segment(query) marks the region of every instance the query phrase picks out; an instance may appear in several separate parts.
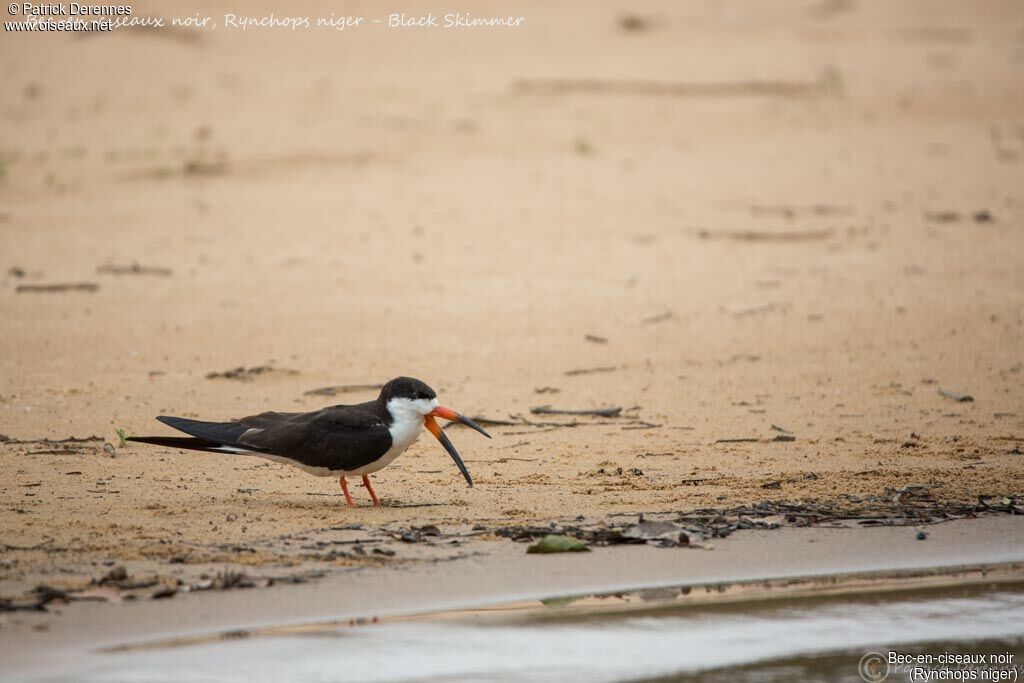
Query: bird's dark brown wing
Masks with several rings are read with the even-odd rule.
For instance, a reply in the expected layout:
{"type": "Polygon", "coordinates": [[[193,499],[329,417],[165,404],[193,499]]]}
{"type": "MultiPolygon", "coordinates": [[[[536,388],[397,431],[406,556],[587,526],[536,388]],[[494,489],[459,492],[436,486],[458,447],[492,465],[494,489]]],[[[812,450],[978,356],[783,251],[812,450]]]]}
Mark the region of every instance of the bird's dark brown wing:
{"type": "Polygon", "coordinates": [[[316,411],[304,413],[267,412],[228,422],[207,422],[160,415],[157,419],[201,441],[200,450],[215,450],[218,445],[252,450],[287,457],[303,465],[334,470],[352,471],[375,461],[388,451],[392,444],[390,433],[375,402],[347,406],[335,406],[316,411]]]}
{"type": "Polygon", "coordinates": [[[349,471],[365,466],[378,459],[388,451],[392,444],[390,433],[375,402],[347,406],[336,406],[308,413],[282,413],[270,412],[243,418],[237,422],[247,430],[238,437],[236,444],[290,458],[306,466],[349,471]]]}

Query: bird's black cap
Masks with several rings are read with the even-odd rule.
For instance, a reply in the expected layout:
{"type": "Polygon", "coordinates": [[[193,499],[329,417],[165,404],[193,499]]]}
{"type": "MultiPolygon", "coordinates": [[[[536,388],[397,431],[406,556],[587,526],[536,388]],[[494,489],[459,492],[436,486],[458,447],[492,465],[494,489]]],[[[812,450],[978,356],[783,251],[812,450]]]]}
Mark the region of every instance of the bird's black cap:
{"type": "Polygon", "coordinates": [[[391,398],[424,399],[436,399],[436,393],[432,388],[425,383],[417,379],[408,377],[397,377],[387,382],[381,390],[378,400],[386,404],[391,398]]]}

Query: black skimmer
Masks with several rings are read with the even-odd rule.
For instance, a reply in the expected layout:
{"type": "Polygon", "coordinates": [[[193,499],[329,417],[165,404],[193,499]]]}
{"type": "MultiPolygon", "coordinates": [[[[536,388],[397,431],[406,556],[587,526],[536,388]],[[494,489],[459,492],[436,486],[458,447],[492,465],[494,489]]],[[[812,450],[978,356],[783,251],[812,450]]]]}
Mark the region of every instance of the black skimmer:
{"type": "Polygon", "coordinates": [[[190,437],[130,437],[126,440],[176,448],[253,455],[296,466],[316,476],[337,476],[349,507],[354,505],[345,479],[349,476],[360,476],[376,507],[380,504],[367,476],[390,464],[416,440],[424,426],[439,440],[452,458],[469,485],[473,486],[471,476],[455,449],[434,418],[458,421],[491,438],[486,431],[470,419],[438,404],[435,391],[422,381],[405,376],[387,381],[376,400],[353,405],[339,405],[304,413],[267,412],[227,422],[209,422],[160,415],[156,419],[184,433],[190,437]]]}

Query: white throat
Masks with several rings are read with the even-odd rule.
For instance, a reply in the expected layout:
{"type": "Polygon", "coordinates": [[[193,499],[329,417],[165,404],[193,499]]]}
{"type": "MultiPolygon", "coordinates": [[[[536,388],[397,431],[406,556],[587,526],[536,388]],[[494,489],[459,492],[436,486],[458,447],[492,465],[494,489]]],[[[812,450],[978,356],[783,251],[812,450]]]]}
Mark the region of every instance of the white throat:
{"type": "Polygon", "coordinates": [[[389,429],[393,444],[389,455],[393,452],[396,456],[408,448],[418,437],[424,424],[424,417],[439,405],[437,399],[424,399],[392,398],[387,402],[386,406],[392,417],[392,423],[389,429]]]}

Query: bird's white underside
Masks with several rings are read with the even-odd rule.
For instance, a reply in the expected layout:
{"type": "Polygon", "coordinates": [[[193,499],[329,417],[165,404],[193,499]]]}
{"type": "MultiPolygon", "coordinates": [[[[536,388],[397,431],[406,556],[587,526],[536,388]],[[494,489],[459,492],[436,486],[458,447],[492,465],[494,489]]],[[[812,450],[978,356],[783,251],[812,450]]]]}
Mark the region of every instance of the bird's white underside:
{"type": "Polygon", "coordinates": [[[350,476],[360,476],[381,470],[392,462],[417,440],[424,425],[424,417],[439,405],[437,399],[421,399],[393,398],[387,403],[387,407],[393,418],[389,431],[391,436],[392,446],[381,458],[363,467],[349,471],[307,466],[286,457],[229,446],[221,446],[209,450],[252,455],[273,461],[297,467],[315,476],[331,477],[350,476]]]}

